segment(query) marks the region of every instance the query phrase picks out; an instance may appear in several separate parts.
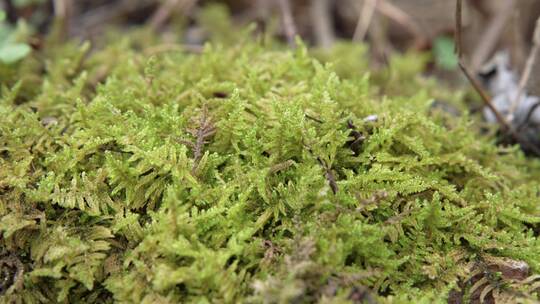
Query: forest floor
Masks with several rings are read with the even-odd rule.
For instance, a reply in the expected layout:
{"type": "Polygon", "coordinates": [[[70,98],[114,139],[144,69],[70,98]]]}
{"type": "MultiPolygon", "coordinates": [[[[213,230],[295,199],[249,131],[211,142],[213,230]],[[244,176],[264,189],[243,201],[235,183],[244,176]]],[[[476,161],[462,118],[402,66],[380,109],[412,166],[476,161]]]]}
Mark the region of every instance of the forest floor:
{"type": "Polygon", "coordinates": [[[537,303],[540,283],[540,131],[540,58],[540,2],[532,0],[467,0],[447,1],[401,0],[260,0],[256,1],[138,0],[3,0],[0,7],[0,303],[537,303]]]}

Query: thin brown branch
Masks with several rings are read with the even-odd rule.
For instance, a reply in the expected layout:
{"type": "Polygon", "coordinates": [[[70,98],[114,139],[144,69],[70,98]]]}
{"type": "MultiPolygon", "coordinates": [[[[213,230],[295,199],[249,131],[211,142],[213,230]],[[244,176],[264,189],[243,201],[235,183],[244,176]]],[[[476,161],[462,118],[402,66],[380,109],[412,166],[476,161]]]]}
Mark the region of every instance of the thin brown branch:
{"type": "Polygon", "coordinates": [[[480,96],[484,103],[494,114],[497,120],[505,129],[509,130],[510,126],[503,116],[495,107],[491,101],[491,97],[484,91],[482,87],[478,82],[472,75],[464,64],[460,59],[458,62],[460,68],[468,80],[476,91],[480,96]]]}
{"type": "Polygon", "coordinates": [[[320,124],[322,124],[325,122],[317,118],[306,113],[305,114],[304,113],[305,117],[316,122],[320,124]]]}
{"type": "Polygon", "coordinates": [[[204,151],[204,146],[208,143],[207,139],[208,139],[214,135],[216,131],[215,127],[208,115],[208,111],[206,107],[203,107],[202,112],[200,115],[199,120],[196,124],[196,128],[188,129],[188,131],[195,138],[195,142],[191,143],[192,142],[182,141],[184,144],[192,148],[194,156],[194,162],[192,172],[196,171],[202,158],[204,151]]]}
{"type": "Polygon", "coordinates": [[[459,60],[458,61],[459,66],[462,71],[471,84],[478,93],[486,106],[493,112],[496,117],[498,121],[505,129],[510,130],[511,128],[508,123],[503,116],[494,106],[491,101],[491,97],[486,93],[476,79],[472,75],[464,64],[461,51],[462,51],[462,39],[461,41],[462,33],[462,0],[456,0],[455,25],[455,32],[456,42],[455,40],[456,47],[455,51],[457,52],[459,60]]]}
{"type": "Polygon", "coordinates": [[[282,21],[286,38],[290,47],[296,48],[296,38],[297,32],[292,12],[291,6],[289,0],[277,0],[280,10],[282,18],[282,21]]]}
{"type": "Polygon", "coordinates": [[[325,177],[334,195],[335,193],[336,195],[339,189],[337,183],[336,178],[330,166],[324,161],[319,157],[317,157],[318,162],[325,171],[325,177]]]}
{"type": "Polygon", "coordinates": [[[317,160],[323,170],[324,170],[325,178],[334,195],[337,194],[337,193],[339,189],[337,184],[337,180],[332,169],[321,157],[317,156],[315,156],[312,150],[309,146],[304,143],[303,145],[308,151],[312,156],[316,157],[317,160]]]}

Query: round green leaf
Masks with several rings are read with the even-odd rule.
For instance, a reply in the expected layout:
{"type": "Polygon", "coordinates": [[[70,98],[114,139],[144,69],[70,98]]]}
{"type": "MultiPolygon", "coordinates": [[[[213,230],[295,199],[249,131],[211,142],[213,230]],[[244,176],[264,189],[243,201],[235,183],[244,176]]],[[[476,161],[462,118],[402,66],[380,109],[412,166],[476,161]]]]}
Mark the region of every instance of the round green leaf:
{"type": "Polygon", "coordinates": [[[31,49],[27,44],[17,43],[12,44],[4,45],[0,47],[0,61],[7,64],[13,63],[25,57],[30,53],[31,49]]]}

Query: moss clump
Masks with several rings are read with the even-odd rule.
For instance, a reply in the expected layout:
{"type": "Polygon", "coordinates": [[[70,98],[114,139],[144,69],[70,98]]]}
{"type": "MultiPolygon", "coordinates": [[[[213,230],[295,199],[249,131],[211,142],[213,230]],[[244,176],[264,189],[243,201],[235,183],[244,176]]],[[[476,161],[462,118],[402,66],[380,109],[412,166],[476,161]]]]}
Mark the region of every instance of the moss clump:
{"type": "MultiPolygon", "coordinates": [[[[526,160],[518,148],[502,149],[473,131],[467,115],[459,118],[431,111],[431,96],[423,89],[412,95],[380,97],[378,87],[363,70],[340,80],[331,65],[324,65],[310,57],[305,48],[294,51],[268,50],[256,43],[245,43],[232,47],[207,46],[201,55],[167,52],[150,56],[124,41],[87,56],[87,49],[68,45],[42,59],[31,57],[12,67],[1,67],[12,75],[22,75],[26,71],[45,69],[41,79],[15,83],[17,76],[4,85],[0,105],[0,300],[6,302],[235,303],[240,302],[293,303],[334,303],[372,301],[395,303],[445,302],[450,297],[471,299],[533,297],[533,277],[528,281],[517,281],[515,272],[524,277],[540,272],[538,161],[526,160]],[[378,119],[363,119],[374,114],[378,119]]],[[[405,71],[403,86],[423,86],[416,74],[405,71]]]]}

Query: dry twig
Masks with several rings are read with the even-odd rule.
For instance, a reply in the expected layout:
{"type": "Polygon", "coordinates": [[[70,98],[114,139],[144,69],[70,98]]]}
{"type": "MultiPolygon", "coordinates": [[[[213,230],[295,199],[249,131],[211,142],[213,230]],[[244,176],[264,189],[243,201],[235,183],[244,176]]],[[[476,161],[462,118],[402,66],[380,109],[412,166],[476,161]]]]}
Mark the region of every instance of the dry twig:
{"type": "Polygon", "coordinates": [[[497,120],[505,129],[510,130],[511,128],[510,126],[503,116],[495,107],[491,101],[491,97],[486,93],[476,79],[474,78],[465,65],[462,60],[458,60],[458,64],[460,68],[471,84],[480,96],[484,103],[494,114],[497,120]]]}
{"type": "Polygon", "coordinates": [[[509,111],[508,118],[511,122],[513,119],[513,115],[518,107],[526,85],[531,75],[532,69],[535,63],[536,58],[540,51],[540,18],[538,18],[535,29],[533,37],[533,45],[528,57],[524,70],[522,73],[519,84],[517,96],[515,98],[512,103],[509,111]]]}
{"type": "Polygon", "coordinates": [[[320,166],[323,168],[324,172],[325,178],[334,195],[337,194],[337,193],[339,189],[337,184],[337,180],[335,176],[331,166],[319,156],[315,156],[312,150],[308,145],[304,144],[303,143],[304,146],[312,156],[316,157],[317,160],[320,166]]]}
{"type": "Polygon", "coordinates": [[[486,106],[493,112],[496,118],[501,125],[506,129],[510,130],[511,128],[501,113],[494,106],[491,101],[491,97],[483,90],[481,86],[468,70],[463,61],[462,46],[462,39],[461,41],[462,33],[462,0],[456,0],[456,11],[455,15],[456,19],[455,28],[456,45],[455,49],[457,53],[459,66],[462,71],[471,84],[478,93],[486,106]]]}
{"type": "Polygon", "coordinates": [[[363,41],[366,35],[370,25],[376,9],[378,0],[365,0],[361,12],[360,12],[358,21],[353,37],[353,41],[363,41]]]}
{"type": "Polygon", "coordinates": [[[194,156],[194,162],[192,170],[193,174],[196,171],[203,156],[204,150],[204,145],[208,143],[207,139],[211,137],[215,134],[216,130],[215,126],[211,120],[208,115],[208,109],[204,106],[200,115],[198,122],[196,122],[196,127],[186,130],[195,138],[195,142],[185,141],[187,140],[180,140],[184,145],[188,146],[192,149],[194,156]]]}
{"type": "Polygon", "coordinates": [[[331,189],[333,193],[334,194],[338,194],[337,193],[339,189],[338,187],[336,178],[331,167],[324,161],[319,157],[317,157],[318,162],[325,171],[325,178],[326,178],[331,189]]]}

